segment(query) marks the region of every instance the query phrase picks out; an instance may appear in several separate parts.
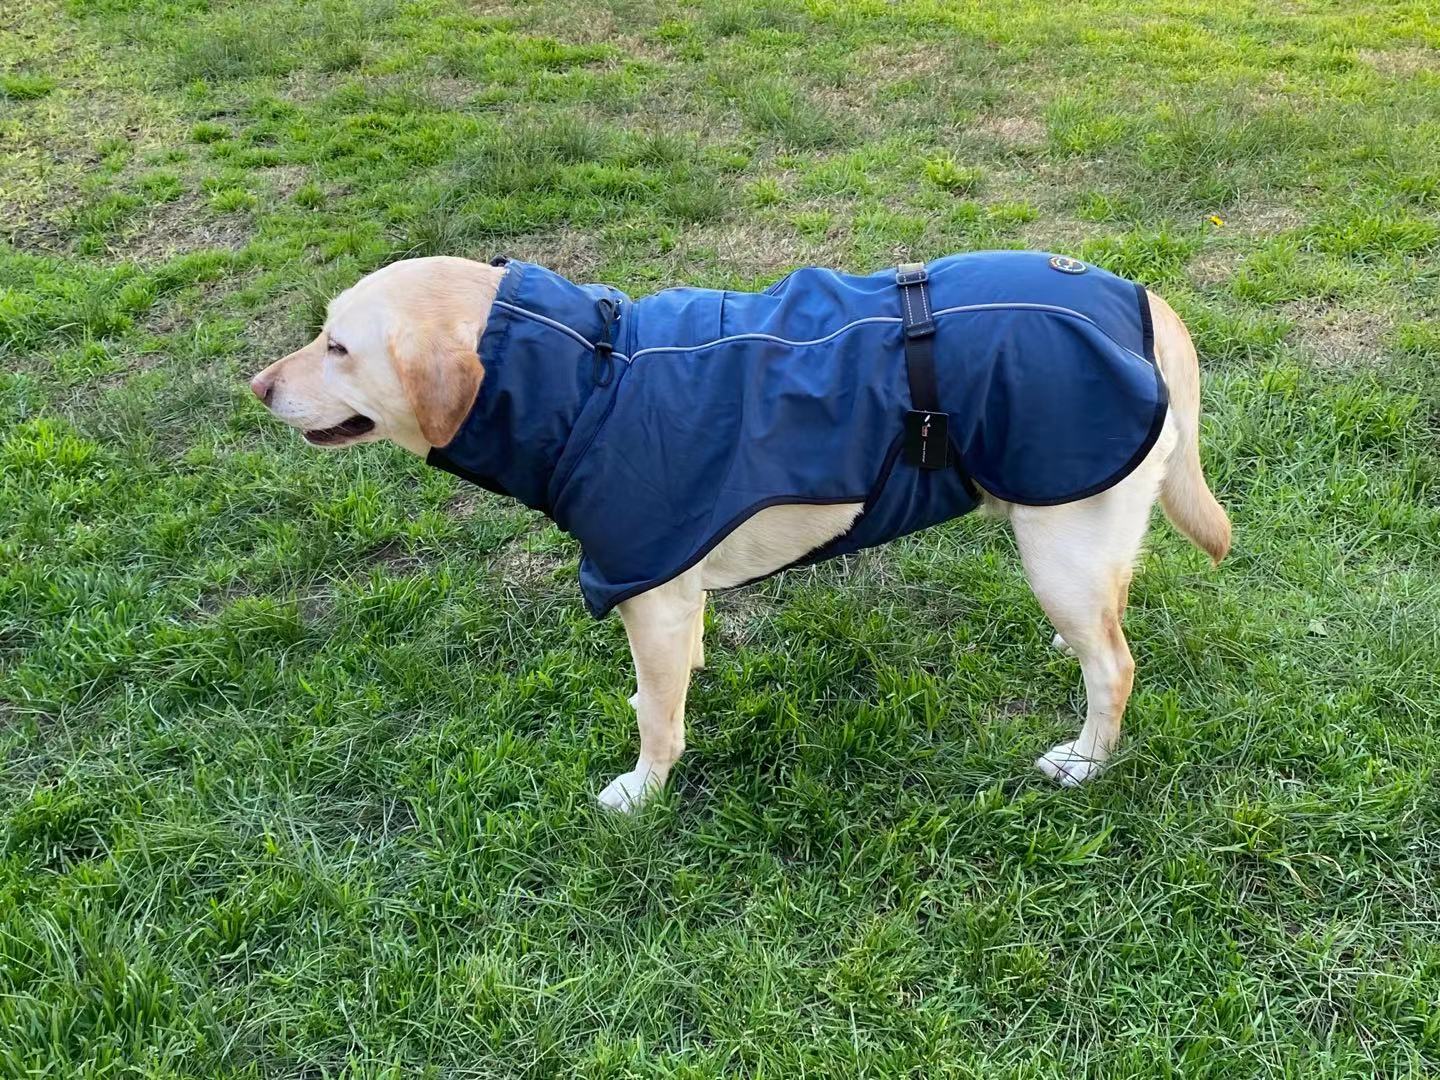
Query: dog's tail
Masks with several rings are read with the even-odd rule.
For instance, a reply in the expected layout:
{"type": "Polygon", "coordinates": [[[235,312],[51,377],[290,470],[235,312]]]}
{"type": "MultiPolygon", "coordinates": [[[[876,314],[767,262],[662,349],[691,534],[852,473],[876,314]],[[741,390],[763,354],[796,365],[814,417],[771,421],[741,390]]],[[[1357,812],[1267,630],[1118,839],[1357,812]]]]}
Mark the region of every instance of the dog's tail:
{"type": "Polygon", "coordinates": [[[1200,383],[1198,357],[1187,329],[1171,307],[1153,292],[1148,294],[1154,326],[1157,360],[1169,392],[1170,410],[1180,438],[1168,461],[1159,499],[1170,522],[1218,564],[1227,554],[1231,544],[1231,525],[1226,513],[1213,496],[1203,474],[1199,450],[1200,383]]]}

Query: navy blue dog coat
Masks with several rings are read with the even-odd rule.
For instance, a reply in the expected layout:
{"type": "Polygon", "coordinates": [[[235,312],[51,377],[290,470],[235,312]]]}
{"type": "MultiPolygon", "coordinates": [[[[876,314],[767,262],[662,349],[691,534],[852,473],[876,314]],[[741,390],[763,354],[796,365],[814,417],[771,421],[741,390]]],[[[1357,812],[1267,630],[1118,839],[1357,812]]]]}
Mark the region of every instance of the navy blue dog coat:
{"type": "Polygon", "coordinates": [[[536,265],[509,261],[478,347],[485,374],[474,406],[450,445],[431,451],[430,463],[548,514],[583,546],[580,580],[587,606],[596,616],[690,568],[755,512],[778,503],[864,503],[864,511],[848,532],[805,558],[808,562],[852,552],[969,512],[983,490],[1007,501],[1041,506],[1079,500],[1115,485],[1139,464],[1160,434],[1168,399],[1155,362],[1147,292],[1140,286],[1070,258],[1000,250],[949,257],[910,271],[909,286],[898,284],[895,269],[862,277],[821,269],[799,269],[759,294],[675,287],[636,301],[605,285],[577,285],[536,265]],[[921,361],[934,370],[912,390],[915,366],[921,361]]]}

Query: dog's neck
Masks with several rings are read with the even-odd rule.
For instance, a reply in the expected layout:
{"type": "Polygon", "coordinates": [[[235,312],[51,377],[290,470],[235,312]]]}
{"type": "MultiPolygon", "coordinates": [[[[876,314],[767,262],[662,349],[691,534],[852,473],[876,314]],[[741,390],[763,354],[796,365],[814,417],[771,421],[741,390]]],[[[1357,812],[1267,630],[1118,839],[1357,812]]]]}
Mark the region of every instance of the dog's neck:
{"type": "Polygon", "coordinates": [[[427,462],[490,490],[513,496],[530,507],[548,513],[568,471],[567,451],[584,451],[571,443],[587,440],[584,434],[603,412],[623,372],[623,358],[600,364],[590,343],[610,339],[618,331],[615,323],[606,324],[600,300],[629,304],[622,294],[602,286],[580,286],[540,267],[514,261],[508,265],[480,339],[479,352],[485,373],[473,408],[449,444],[429,451],[427,462]]]}

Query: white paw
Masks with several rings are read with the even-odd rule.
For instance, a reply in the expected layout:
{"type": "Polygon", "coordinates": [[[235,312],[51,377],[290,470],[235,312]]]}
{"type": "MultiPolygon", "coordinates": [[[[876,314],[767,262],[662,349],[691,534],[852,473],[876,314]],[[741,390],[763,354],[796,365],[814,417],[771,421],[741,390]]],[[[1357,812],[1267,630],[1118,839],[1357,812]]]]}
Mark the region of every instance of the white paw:
{"type": "Polygon", "coordinates": [[[626,813],[635,811],[649,798],[663,786],[663,780],[657,771],[641,767],[616,777],[598,796],[599,803],[610,809],[626,813]]]}
{"type": "Polygon", "coordinates": [[[629,697],[628,702],[632,708],[638,711],[639,700],[640,696],[638,689],[637,692],[633,694],[629,697]]]}
{"type": "Polygon", "coordinates": [[[1036,761],[1036,767],[1050,778],[1067,787],[1074,787],[1100,774],[1104,768],[1104,763],[1081,755],[1075,750],[1073,741],[1055,746],[1036,761]]]}
{"type": "Polygon", "coordinates": [[[1053,647],[1066,655],[1074,657],[1076,654],[1074,650],[1064,639],[1059,633],[1055,633],[1051,643],[1053,647]]]}

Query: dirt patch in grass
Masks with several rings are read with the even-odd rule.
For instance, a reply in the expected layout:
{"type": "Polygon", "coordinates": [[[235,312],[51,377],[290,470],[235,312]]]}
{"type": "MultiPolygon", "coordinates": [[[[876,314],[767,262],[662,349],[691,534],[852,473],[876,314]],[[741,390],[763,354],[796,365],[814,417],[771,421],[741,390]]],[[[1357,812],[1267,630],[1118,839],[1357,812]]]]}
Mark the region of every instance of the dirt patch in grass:
{"type": "MultiPolygon", "coordinates": [[[[216,217],[207,211],[205,197],[190,194],[170,202],[155,204],[135,210],[132,217],[106,236],[98,257],[105,262],[133,261],[141,265],[153,265],[173,256],[197,250],[219,248],[238,250],[247,244],[253,232],[249,214],[234,214],[216,217]]],[[[74,252],[83,235],[69,221],[72,209],[85,204],[85,198],[74,185],[56,187],[43,216],[19,217],[1,236],[17,248],[39,254],[62,255],[74,252]]]]}
{"type": "Polygon", "coordinates": [[[527,534],[497,551],[488,560],[492,574],[508,585],[528,591],[538,589],[553,582],[554,575],[572,560],[571,552],[561,549],[534,550],[529,546],[533,541],[533,534],[527,534]]]}
{"type": "Polygon", "coordinates": [[[8,218],[9,224],[0,228],[0,241],[23,251],[38,254],[52,254],[67,250],[71,237],[69,229],[55,220],[27,217],[13,205],[0,202],[0,218],[8,218]]]}
{"type": "Polygon", "coordinates": [[[180,254],[203,249],[221,249],[238,250],[244,247],[254,231],[248,214],[234,214],[216,218],[209,215],[200,196],[188,196],[148,209],[140,221],[107,247],[107,257],[134,261],[141,265],[153,265],[180,254]]]}
{"type": "Polygon", "coordinates": [[[1230,280],[1244,259],[1245,251],[1233,248],[1211,248],[1198,253],[1186,266],[1186,274],[1190,281],[1199,288],[1211,288],[1224,284],[1230,280]]]}
{"type": "Polygon", "coordinates": [[[460,519],[468,518],[486,509],[486,501],[495,497],[466,483],[458,488],[455,493],[446,503],[444,509],[447,514],[460,519]]]}
{"type": "Polygon", "coordinates": [[[1292,338],[1296,345],[1313,357],[1319,367],[1329,368],[1377,367],[1385,361],[1384,342],[1393,329],[1394,319],[1389,315],[1344,305],[1333,305],[1319,300],[1300,300],[1281,305],[1281,312],[1296,323],[1296,330],[1292,338]]]}
{"type": "Polygon", "coordinates": [[[765,625],[773,616],[779,606],[773,594],[774,585],[718,591],[710,594],[710,623],[706,645],[718,649],[740,649],[761,636],[765,625]]]}
{"type": "Polygon", "coordinates": [[[62,154],[52,157],[24,148],[15,148],[0,163],[7,181],[0,191],[0,239],[20,249],[40,253],[53,253],[67,249],[73,232],[66,221],[67,214],[85,202],[80,183],[86,171],[99,160],[93,156],[89,162],[83,161],[84,149],[72,147],[74,158],[67,161],[62,154]]]}
{"type": "Polygon", "coordinates": [[[499,255],[538,263],[563,276],[582,281],[592,280],[604,260],[602,253],[602,240],[598,232],[583,231],[578,229],[565,228],[554,231],[530,235],[503,242],[493,251],[456,252],[468,258],[486,260],[499,255]]]}
{"type": "MultiPolygon", "coordinates": [[[[593,5],[584,9],[583,14],[576,17],[542,19],[530,29],[544,31],[567,43],[588,45],[601,44],[615,46],[620,56],[635,55],[642,52],[648,44],[644,35],[629,36],[625,33],[635,25],[628,20],[620,22],[615,11],[600,5],[593,5]]],[[[487,14],[510,15],[515,11],[507,5],[480,9],[487,14]]]]}
{"type": "Polygon", "coordinates": [[[166,126],[164,116],[150,115],[150,102],[130,100],[112,90],[87,87],[84,92],[58,93],[42,101],[23,118],[0,129],[0,223],[0,233],[16,246],[59,251],[58,235],[71,230],[65,216],[83,205],[98,176],[112,175],[117,183],[135,174],[148,154],[175,145],[175,134],[166,126]]]}
{"type": "Polygon", "coordinates": [[[1031,117],[1015,115],[1001,116],[984,116],[972,123],[968,130],[972,133],[983,138],[1000,142],[1010,147],[1025,149],[1035,148],[1043,144],[1048,136],[1044,122],[1031,117]]]}
{"type": "Polygon", "coordinates": [[[722,271],[742,278],[760,281],[777,278],[795,266],[806,265],[844,266],[846,262],[847,248],[844,228],[833,226],[821,238],[799,237],[791,225],[757,218],[754,211],[740,210],[737,220],[689,229],[680,244],[663,259],[668,268],[667,280],[680,285],[694,279],[693,267],[703,258],[722,271]]]}
{"type": "Polygon", "coordinates": [[[1050,251],[1077,256],[1086,241],[1107,232],[1105,227],[1073,217],[1067,214],[1041,209],[1037,218],[1023,226],[1020,232],[1020,239],[1025,247],[1050,251]]]}
{"type": "Polygon", "coordinates": [[[310,168],[305,165],[291,165],[270,166],[259,174],[269,181],[272,190],[277,199],[287,199],[310,178],[310,168]]]}
{"type": "Polygon", "coordinates": [[[431,562],[425,556],[409,551],[400,541],[389,541],[363,557],[360,561],[362,566],[381,569],[388,575],[394,577],[415,575],[431,562]]]}
{"type": "Polygon", "coordinates": [[[1359,50],[1358,57],[1364,62],[1382,74],[1406,77],[1422,72],[1440,72],[1440,51],[1417,48],[1407,48],[1396,50],[1359,50]]]}
{"type": "Polygon", "coordinates": [[[1300,226],[1305,220],[1305,215],[1293,205],[1260,200],[1242,200],[1221,215],[1224,221],[1223,228],[1257,238],[1275,236],[1300,226]]]}
{"type": "Polygon", "coordinates": [[[319,71],[308,68],[301,68],[282,77],[275,84],[278,97],[298,105],[313,103],[329,95],[354,77],[352,73],[319,71]]]}
{"type": "Polygon", "coordinates": [[[423,95],[446,109],[457,109],[465,105],[482,90],[483,86],[474,79],[447,75],[437,75],[424,80],[420,87],[423,95]]]}
{"type": "Polygon", "coordinates": [[[943,42],[931,40],[915,40],[899,45],[887,43],[868,47],[861,52],[854,67],[854,71],[872,73],[877,82],[869,85],[885,86],[913,79],[931,77],[954,77],[958,75],[958,62],[953,49],[943,42]]]}

